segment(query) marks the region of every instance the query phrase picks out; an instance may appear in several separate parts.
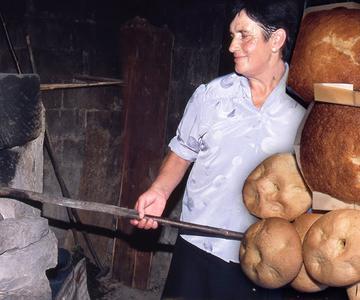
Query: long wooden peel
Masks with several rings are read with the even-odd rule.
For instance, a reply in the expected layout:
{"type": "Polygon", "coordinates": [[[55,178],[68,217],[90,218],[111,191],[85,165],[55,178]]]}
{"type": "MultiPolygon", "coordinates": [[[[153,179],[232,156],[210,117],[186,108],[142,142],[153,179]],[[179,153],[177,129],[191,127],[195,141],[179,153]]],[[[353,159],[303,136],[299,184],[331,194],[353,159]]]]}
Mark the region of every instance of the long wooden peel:
{"type": "MultiPolygon", "coordinates": [[[[110,214],[119,217],[123,217],[131,219],[140,219],[137,211],[135,210],[102,203],[81,201],[59,196],[49,195],[25,190],[3,187],[0,190],[0,198],[9,198],[21,201],[35,201],[43,203],[53,204],[54,205],[90,211],[110,214]]],[[[149,215],[145,215],[143,219],[152,219],[163,225],[167,225],[179,228],[187,229],[208,234],[214,236],[237,240],[242,240],[244,235],[243,233],[214,227],[179,221],[149,215]]]]}

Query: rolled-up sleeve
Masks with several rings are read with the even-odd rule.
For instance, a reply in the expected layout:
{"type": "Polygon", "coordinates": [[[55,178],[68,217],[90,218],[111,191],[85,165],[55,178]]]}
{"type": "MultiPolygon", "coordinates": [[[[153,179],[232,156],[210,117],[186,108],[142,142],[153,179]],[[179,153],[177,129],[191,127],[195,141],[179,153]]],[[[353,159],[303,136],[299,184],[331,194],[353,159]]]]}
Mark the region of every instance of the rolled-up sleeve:
{"type": "Polygon", "coordinates": [[[201,110],[206,89],[205,85],[200,85],[189,100],[185,109],[184,114],[180,123],[177,129],[176,136],[170,141],[169,146],[172,151],[182,158],[189,161],[195,161],[197,157],[198,153],[200,149],[200,135],[199,131],[201,120],[201,110]]]}

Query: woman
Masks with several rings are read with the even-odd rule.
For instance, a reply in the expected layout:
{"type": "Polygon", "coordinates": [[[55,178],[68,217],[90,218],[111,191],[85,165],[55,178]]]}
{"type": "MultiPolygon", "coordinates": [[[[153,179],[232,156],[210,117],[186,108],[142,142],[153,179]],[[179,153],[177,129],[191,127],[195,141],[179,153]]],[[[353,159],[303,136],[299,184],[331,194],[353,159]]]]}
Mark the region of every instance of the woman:
{"type": "MultiPolygon", "coordinates": [[[[248,175],[261,161],[275,153],[291,151],[297,129],[305,111],[301,106],[285,93],[288,68],[286,61],[293,38],[296,31],[300,14],[299,4],[295,1],[283,0],[270,1],[266,0],[246,0],[238,2],[230,28],[232,41],[228,50],[234,55],[235,73],[218,78],[205,85],[199,86],[189,101],[175,137],[169,142],[170,151],[163,163],[158,176],[149,189],[139,197],[135,207],[141,218],[144,214],[161,215],[171,193],[181,180],[189,166],[193,163],[184,194],[181,219],[184,221],[244,232],[256,220],[246,209],[242,201],[241,194],[243,184],[248,175]]],[[[177,240],[169,273],[162,298],[197,299],[260,299],[268,297],[267,292],[249,281],[240,270],[238,254],[240,245],[240,241],[186,234],[181,234],[177,240]]],[[[133,225],[146,229],[155,228],[159,225],[154,220],[131,220],[133,225]]]]}

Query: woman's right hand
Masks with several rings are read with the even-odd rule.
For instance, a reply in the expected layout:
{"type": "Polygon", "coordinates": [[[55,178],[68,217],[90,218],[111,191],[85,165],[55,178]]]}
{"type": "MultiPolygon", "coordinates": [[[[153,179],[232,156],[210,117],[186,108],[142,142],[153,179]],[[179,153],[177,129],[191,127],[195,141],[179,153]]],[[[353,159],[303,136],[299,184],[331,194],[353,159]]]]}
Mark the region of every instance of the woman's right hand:
{"type": "Polygon", "coordinates": [[[158,223],[152,219],[145,220],[143,215],[161,216],[164,210],[167,201],[170,195],[183,177],[191,162],[181,158],[173,152],[169,151],[162,163],[158,176],[148,190],[139,197],[135,205],[135,209],[138,211],[140,219],[132,219],[130,223],[142,229],[155,229],[158,227],[158,223]]]}
{"type": "Polygon", "coordinates": [[[168,197],[162,190],[156,187],[152,186],[139,197],[135,205],[135,209],[138,211],[140,220],[134,219],[131,220],[130,223],[135,226],[142,229],[155,229],[158,227],[158,223],[152,219],[144,219],[144,215],[161,216],[164,210],[168,197]]]}

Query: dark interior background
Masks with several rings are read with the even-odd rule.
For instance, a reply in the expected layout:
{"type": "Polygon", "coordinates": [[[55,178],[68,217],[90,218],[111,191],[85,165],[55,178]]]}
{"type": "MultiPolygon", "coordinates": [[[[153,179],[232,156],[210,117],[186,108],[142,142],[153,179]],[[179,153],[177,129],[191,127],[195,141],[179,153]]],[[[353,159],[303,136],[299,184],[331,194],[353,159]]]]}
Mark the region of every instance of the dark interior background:
{"type": "MultiPolygon", "coordinates": [[[[149,23],[155,26],[169,29],[174,36],[174,46],[172,52],[172,69],[170,81],[165,145],[174,134],[188,99],[197,86],[218,76],[232,71],[232,60],[227,51],[229,18],[233,0],[150,0],[71,0],[54,1],[42,0],[1,0],[0,11],[14,47],[22,73],[33,73],[30,61],[26,35],[30,37],[35,64],[41,83],[60,83],[79,82],[79,76],[84,75],[120,79],[122,73],[120,50],[124,42],[119,40],[119,29],[127,22],[137,16],[147,19],[149,23]]],[[[121,148],[124,134],[122,126],[123,107],[122,87],[112,86],[110,87],[73,89],[44,92],[41,95],[46,111],[46,122],[65,181],[73,198],[102,198],[107,203],[118,203],[121,174],[121,148]],[[100,162],[93,162],[96,156],[100,162]],[[92,189],[88,189],[90,180],[92,189]]],[[[44,206],[44,215],[48,217],[59,240],[59,246],[70,245],[67,222],[67,216],[64,209],[44,206]]],[[[18,73],[10,52],[3,28],[0,23],[0,73],[18,73]]],[[[52,194],[62,194],[47,155],[45,152],[44,173],[44,192],[52,194]]],[[[105,265],[111,265],[113,239],[109,235],[98,250],[105,265]]],[[[111,229],[114,225],[114,219],[100,220],[96,217],[87,217],[88,223],[111,229]]],[[[313,0],[305,3],[306,7],[340,1],[313,0]]],[[[163,275],[159,275],[164,264],[160,255],[157,269],[153,272],[161,279],[163,275]]],[[[173,241],[173,237],[166,233],[162,235],[163,243],[170,245],[173,241]]],[[[181,187],[174,197],[174,202],[181,197],[181,187]]],[[[101,238],[101,233],[94,232],[94,240],[101,238]]],[[[175,209],[172,215],[178,215],[175,209]]],[[[157,105],[156,98],[153,105],[157,105]]]]}

